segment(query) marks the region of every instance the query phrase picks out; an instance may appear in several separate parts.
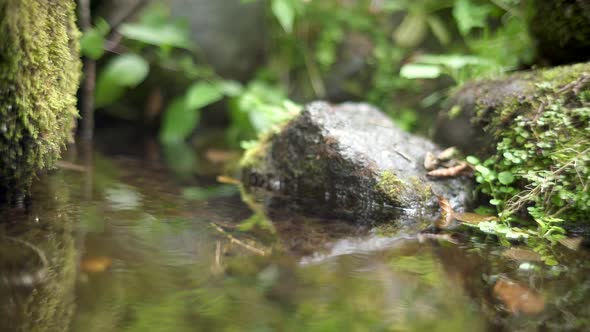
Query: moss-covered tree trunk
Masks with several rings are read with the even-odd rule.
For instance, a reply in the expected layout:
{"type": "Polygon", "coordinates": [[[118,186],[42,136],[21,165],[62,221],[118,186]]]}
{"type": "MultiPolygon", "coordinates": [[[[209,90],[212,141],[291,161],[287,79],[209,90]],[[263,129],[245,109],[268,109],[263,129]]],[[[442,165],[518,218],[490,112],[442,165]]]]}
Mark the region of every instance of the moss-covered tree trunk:
{"type": "Polygon", "coordinates": [[[79,34],[75,24],[75,0],[0,0],[0,200],[4,201],[27,191],[33,178],[37,172],[50,168],[58,157],[65,144],[71,137],[77,111],[75,94],[78,88],[81,64],[79,58],[78,38],[79,34]]]}
{"type": "Polygon", "coordinates": [[[446,145],[458,146],[465,152],[486,159],[478,168],[480,188],[494,199],[492,203],[497,205],[506,218],[526,211],[537,220],[545,223],[554,221],[558,218],[567,221],[588,222],[590,213],[590,62],[574,65],[514,74],[498,79],[473,82],[465,85],[451,97],[449,111],[444,113],[439,120],[435,136],[436,140],[446,145]]]}

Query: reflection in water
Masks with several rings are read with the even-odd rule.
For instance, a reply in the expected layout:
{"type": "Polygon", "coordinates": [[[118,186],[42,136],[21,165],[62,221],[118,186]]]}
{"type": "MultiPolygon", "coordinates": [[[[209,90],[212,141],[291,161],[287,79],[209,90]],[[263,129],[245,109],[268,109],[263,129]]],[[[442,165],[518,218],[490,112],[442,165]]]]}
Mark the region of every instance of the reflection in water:
{"type": "Polygon", "coordinates": [[[59,174],[45,179],[37,187],[43,187],[44,192],[35,192],[34,196],[42,198],[43,203],[33,205],[30,215],[20,210],[0,211],[0,238],[0,297],[1,301],[0,314],[0,323],[5,331],[67,331],[75,310],[76,249],[73,229],[73,216],[68,212],[69,196],[68,188],[63,185],[63,179],[59,174]]]}
{"type": "Polygon", "coordinates": [[[97,154],[87,172],[82,174],[74,170],[62,170],[45,177],[38,185],[31,211],[3,211],[0,226],[0,322],[2,330],[19,331],[422,331],[537,330],[578,330],[589,325],[590,309],[584,303],[590,292],[588,254],[583,250],[555,249],[554,255],[567,264],[547,267],[531,252],[501,248],[492,240],[466,235],[452,238],[417,236],[416,229],[403,228],[385,236],[367,227],[359,227],[347,222],[308,217],[274,201],[242,202],[237,191],[215,185],[214,177],[194,177],[190,168],[183,168],[178,181],[158,161],[123,158],[106,158],[97,154]]]}

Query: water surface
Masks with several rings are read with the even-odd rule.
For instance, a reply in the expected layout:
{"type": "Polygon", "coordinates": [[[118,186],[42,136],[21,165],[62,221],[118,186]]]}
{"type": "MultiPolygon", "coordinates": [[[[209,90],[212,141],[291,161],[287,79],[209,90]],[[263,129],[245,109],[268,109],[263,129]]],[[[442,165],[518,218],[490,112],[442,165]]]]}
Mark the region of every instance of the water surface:
{"type": "Polygon", "coordinates": [[[0,212],[0,326],[7,331],[391,331],[583,330],[589,326],[590,312],[586,299],[590,294],[588,251],[554,247],[560,265],[547,266],[532,253],[508,251],[492,239],[465,233],[454,236],[459,243],[422,239],[411,233],[382,233],[347,222],[302,216],[285,207],[265,209],[263,204],[245,204],[235,186],[217,184],[214,174],[222,172],[223,166],[199,155],[190,157],[182,146],[162,150],[153,146],[138,153],[121,155],[112,147],[68,161],[86,166],[82,169],[63,168],[41,178],[35,186],[34,198],[27,208],[5,209],[0,212]]]}

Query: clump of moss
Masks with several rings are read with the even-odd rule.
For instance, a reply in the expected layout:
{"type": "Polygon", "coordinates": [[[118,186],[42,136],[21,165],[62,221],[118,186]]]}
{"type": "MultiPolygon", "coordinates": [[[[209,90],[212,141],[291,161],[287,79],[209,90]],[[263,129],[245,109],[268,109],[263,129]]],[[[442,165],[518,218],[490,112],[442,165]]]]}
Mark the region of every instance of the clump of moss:
{"type": "Polygon", "coordinates": [[[378,190],[382,192],[386,197],[392,201],[397,202],[401,200],[403,192],[405,191],[406,187],[405,183],[391,171],[384,171],[380,174],[380,178],[377,184],[378,190]]]}
{"type": "Polygon", "coordinates": [[[78,41],[79,33],[75,24],[75,2],[68,0],[51,1],[47,0],[7,0],[0,3],[0,66],[0,188],[8,196],[0,199],[7,199],[16,192],[27,191],[33,178],[38,171],[52,167],[65,144],[71,137],[77,114],[75,94],[78,88],[81,65],[79,58],[78,41]]]}
{"type": "Polygon", "coordinates": [[[539,234],[546,237],[564,232],[562,228],[557,225],[564,221],[587,221],[590,210],[590,103],[587,97],[590,92],[590,66],[586,64],[557,68],[543,72],[534,87],[534,94],[514,107],[514,102],[506,102],[504,107],[493,110],[494,114],[486,117],[491,120],[485,130],[493,135],[496,142],[496,151],[494,155],[481,163],[473,157],[470,162],[475,165],[481,191],[491,196],[490,203],[497,207],[500,217],[506,221],[515,220],[527,213],[537,222],[539,234]]]}

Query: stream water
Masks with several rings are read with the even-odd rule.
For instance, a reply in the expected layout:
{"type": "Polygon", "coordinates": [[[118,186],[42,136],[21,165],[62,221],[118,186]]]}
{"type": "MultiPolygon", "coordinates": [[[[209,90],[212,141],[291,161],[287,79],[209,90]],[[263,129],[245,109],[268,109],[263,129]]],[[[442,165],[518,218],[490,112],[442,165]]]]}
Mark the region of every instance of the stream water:
{"type": "Polygon", "coordinates": [[[199,155],[187,159],[183,147],[162,151],[156,147],[120,154],[116,144],[71,161],[86,166],[78,170],[67,164],[36,182],[33,200],[25,207],[0,210],[0,330],[5,331],[414,331],[492,331],[583,330],[590,326],[590,307],[586,299],[590,294],[590,255],[584,247],[574,250],[559,245],[551,250],[559,265],[546,266],[534,252],[504,248],[492,239],[465,233],[457,236],[457,243],[426,239],[410,233],[382,234],[349,222],[300,216],[286,208],[266,209],[262,205],[244,203],[236,187],[216,183],[214,174],[223,167],[199,155]]]}

